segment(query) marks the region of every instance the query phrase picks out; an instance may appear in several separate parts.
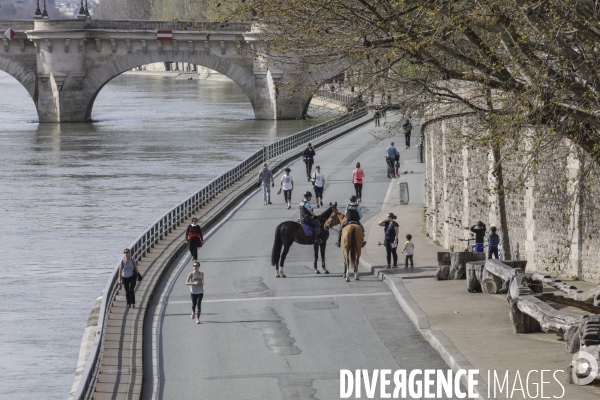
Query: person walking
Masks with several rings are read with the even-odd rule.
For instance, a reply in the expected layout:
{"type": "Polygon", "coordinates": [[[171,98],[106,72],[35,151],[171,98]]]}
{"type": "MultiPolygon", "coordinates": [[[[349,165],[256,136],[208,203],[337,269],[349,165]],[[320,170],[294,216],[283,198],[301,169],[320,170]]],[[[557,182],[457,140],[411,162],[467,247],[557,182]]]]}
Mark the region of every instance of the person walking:
{"type": "Polygon", "coordinates": [[[309,191],[304,192],[304,198],[302,202],[299,203],[300,215],[300,221],[305,224],[311,227],[313,234],[313,244],[321,244],[321,240],[317,237],[317,230],[320,225],[314,218],[317,217],[311,207],[310,202],[313,194],[309,191]]]}
{"type": "Polygon", "coordinates": [[[204,282],[204,273],[200,271],[200,262],[196,261],[193,263],[194,271],[189,274],[186,280],[186,285],[190,286],[192,305],[192,310],[191,319],[196,318],[196,323],[200,325],[201,304],[203,297],[204,292],[203,288],[204,282]]]}
{"type": "Polygon", "coordinates": [[[405,253],[405,264],[404,268],[407,269],[409,261],[410,261],[411,267],[409,268],[414,269],[413,254],[414,256],[414,244],[412,241],[412,235],[407,233],[406,237],[407,241],[404,243],[404,247],[403,248],[402,253],[405,253]]]}
{"type": "Polygon", "coordinates": [[[264,205],[272,204],[270,198],[270,193],[271,187],[274,187],[274,180],[272,172],[267,166],[266,161],[263,165],[263,167],[259,173],[259,188],[262,184],[264,205]]]}
{"type": "Polygon", "coordinates": [[[316,207],[323,206],[323,193],[325,181],[325,174],[321,173],[320,166],[316,166],[316,170],[313,174],[311,178],[313,185],[315,193],[316,203],[316,207]]]}
{"type": "Polygon", "coordinates": [[[283,187],[284,199],[286,203],[286,209],[291,209],[291,198],[293,187],[293,178],[290,174],[291,170],[290,168],[285,168],[285,173],[282,177],[280,183],[280,192],[283,187]]]}
{"type": "Polygon", "coordinates": [[[356,198],[357,198],[357,202],[360,203],[362,198],[362,192],[364,173],[360,166],[360,162],[356,162],[356,168],[353,172],[352,179],[352,181],[354,185],[356,198]]]}
{"type": "Polygon", "coordinates": [[[475,233],[475,252],[484,252],[484,245],[486,229],[486,225],[481,221],[478,221],[476,225],[471,226],[470,231],[475,233]]]}
{"type": "Polygon", "coordinates": [[[403,125],[402,125],[404,133],[406,149],[409,149],[410,147],[410,140],[412,128],[412,125],[408,119],[407,119],[403,125]]]}
{"type": "Polygon", "coordinates": [[[120,287],[125,287],[125,291],[127,304],[127,308],[135,308],[135,288],[139,273],[138,268],[138,264],[131,256],[130,249],[127,248],[123,250],[124,257],[120,264],[119,283],[120,287]]]}
{"type": "Polygon", "coordinates": [[[390,146],[388,146],[385,150],[385,157],[387,165],[387,177],[390,178],[394,178],[394,163],[397,157],[399,161],[399,158],[400,154],[394,146],[394,142],[391,142],[390,146]]]}
{"type": "MultiPolygon", "coordinates": [[[[335,244],[337,247],[341,247],[341,238],[344,227],[353,222],[357,224],[363,228],[363,235],[364,233],[364,228],[360,222],[360,220],[363,216],[361,208],[357,201],[357,197],[354,195],[352,195],[349,200],[350,200],[350,204],[348,204],[345,210],[344,214],[346,218],[344,222],[342,223],[339,231],[338,240],[335,244]]],[[[366,244],[366,240],[364,240],[362,246],[363,248],[366,244]]]]}
{"type": "Polygon", "coordinates": [[[193,261],[197,261],[198,257],[198,247],[202,247],[203,243],[203,237],[201,227],[197,224],[198,220],[194,217],[191,222],[186,231],[186,242],[189,243],[189,250],[192,257],[193,261]]]}
{"type": "MultiPolygon", "coordinates": [[[[387,265],[386,269],[391,269],[391,262],[393,257],[393,267],[397,269],[397,249],[399,233],[399,226],[397,222],[396,223],[397,216],[391,212],[389,212],[385,220],[380,221],[378,225],[384,227],[385,237],[383,244],[385,247],[388,266],[387,265]]],[[[380,242],[379,245],[383,245],[380,242]]]]}
{"type": "Polygon", "coordinates": [[[303,160],[306,166],[306,175],[309,182],[311,179],[312,166],[314,163],[314,156],[317,154],[311,144],[312,143],[308,143],[307,147],[303,152],[302,154],[303,160]]]}
{"type": "Polygon", "coordinates": [[[379,110],[376,110],[374,114],[374,117],[375,127],[380,127],[380,122],[381,114],[379,110]]]}
{"type": "Polygon", "coordinates": [[[490,226],[490,232],[488,236],[488,259],[492,259],[492,255],[494,255],[495,259],[499,259],[498,253],[498,249],[500,241],[500,236],[496,233],[498,229],[494,226],[490,226]]]}

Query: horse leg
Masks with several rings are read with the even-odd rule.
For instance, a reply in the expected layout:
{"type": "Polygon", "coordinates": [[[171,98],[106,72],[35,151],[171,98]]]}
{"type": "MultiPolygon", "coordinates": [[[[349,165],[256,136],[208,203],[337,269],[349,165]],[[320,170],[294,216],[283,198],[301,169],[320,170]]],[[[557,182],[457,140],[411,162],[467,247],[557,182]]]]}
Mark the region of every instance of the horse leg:
{"type": "Polygon", "coordinates": [[[279,272],[281,277],[285,278],[286,276],[283,271],[284,263],[286,257],[288,253],[291,246],[291,245],[284,244],[283,252],[282,253],[280,263],[279,272]]]}
{"type": "Polygon", "coordinates": [[[322,263],[322,268],[325,274],[329,274],[329,272],[326,267],[325,259],[325,255],[326,243],[324,240],[323,242],[320,246],[322,263]]]}
{"type": "Polygon", "coordinates": [[[320,273],[317,268],[318,256],[318,251],[319,245],[315,244],[314,245],[314,267],[315,274],[320,274],[320,273]]]}

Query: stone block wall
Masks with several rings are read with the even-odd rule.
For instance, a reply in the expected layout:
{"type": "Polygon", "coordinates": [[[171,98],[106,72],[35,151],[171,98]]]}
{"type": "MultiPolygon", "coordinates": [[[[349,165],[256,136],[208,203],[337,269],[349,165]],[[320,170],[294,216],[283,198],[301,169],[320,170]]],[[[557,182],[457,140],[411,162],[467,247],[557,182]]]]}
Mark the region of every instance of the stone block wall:
{"type": "MultiPolygon", "coordinates": [[[[513,257],[528,260],[528,270],[556,276],[576,277],[600,284],[600,174],[599,169],[570,143],[560,141],[539,154],[528,153],[527,132],[523,132],[523,139],[501,148],[504,183],[510,188],[505,200],[509,240],[513,257]],[[522,174],[531,160],[536,162],[537,168],[528,174],[522,174]]],[[[441,121],[425,123],[422,129],[425,141],[426,229],[431,238],[450,250],[463,250],[467,243],[459,240],[471,237],[470,226],[481,220],[488,226],[501,226],[496,196],[493,190],[495,179],[491,172],[492,160],[490,151],[473,145],[468,141],[476,129],[481,129],[473,119],[452,118],[441,121]]]]}

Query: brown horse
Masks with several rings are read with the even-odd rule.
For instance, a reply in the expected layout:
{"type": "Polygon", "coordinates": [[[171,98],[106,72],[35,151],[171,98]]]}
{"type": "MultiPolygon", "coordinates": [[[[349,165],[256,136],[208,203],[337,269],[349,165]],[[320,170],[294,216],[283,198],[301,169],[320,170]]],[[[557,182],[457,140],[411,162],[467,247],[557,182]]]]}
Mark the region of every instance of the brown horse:
{"type": "MultiPolygon", "coordinates": [[[[354,268],[355,280],[359,280],[358,267],[364,239],[364,228],[356,223],[351,223],[343,228],[341,239],[341,246],[344,258],[344,272],[342,276],[348,282],[350,281],[349,270],[351,262],[354,268]]],[[[324,224],[324,228],[328,229],[333,226],[343,223],[347,218],[340,212],[334,212],[324,224]]]]}

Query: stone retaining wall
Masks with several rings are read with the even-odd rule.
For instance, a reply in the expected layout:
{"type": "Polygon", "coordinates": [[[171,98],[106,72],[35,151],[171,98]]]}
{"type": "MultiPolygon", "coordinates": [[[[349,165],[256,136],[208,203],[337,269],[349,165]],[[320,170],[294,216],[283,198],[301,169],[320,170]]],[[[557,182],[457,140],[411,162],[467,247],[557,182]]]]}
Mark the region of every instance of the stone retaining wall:
{"type": "MultiPolygon", "coordinates": [[[[527,179],[522,187],[511,190],[506,199],[507,217],[512,253],[521,259],[526,259],[532,271],[558,276],[576,277],[582,280],[600,283],[600,268],[597,263],[600,249],[600,174],[593,167],[583,179],[578,178],[579,168],[591,166],[591,160],[577,155],[576,148],[566,141],[537,157],[538,167],[527,179]],[[580,191],[576,190],[577,185],[586,189],[580,191]]],[[[495,195],[489,192],[495,179],[491,173],[491,156],[489,151],[471,145],[458,137],[457,132],[467,138],[481,128],[473,119],[461,118],[451,118],[443,121],[424,123],[426,175],[425,179],[426,229],[431,238],[448,249],[463,250],[467,244],[458,240],[470,237],[469,227],[481,219],[488,226],[500,226],[500,220],[495,195]]],[[[505,182],[511,183],[521,176],[525,166],[525,157],[513,156],[527,151],[527,132],[523,132],[523,140],[509,145],[502,149],[503,159],[502,164],[505,182]]]]}

